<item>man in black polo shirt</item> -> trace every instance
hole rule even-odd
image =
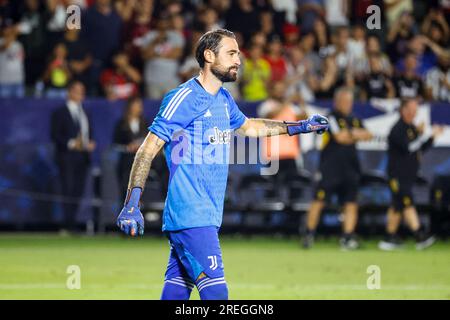
[[[347,88],[340,88],[335,92],[334,99],[334,109],[329,116],[329,121],[330,125],[329,132],[324,133],[324,147],[321,154],[320,166],[321,178],[315,193],[315,198],[311,205],[307,215],[307,219],[306,234],[303,240],[303,248],[309,248],[313,245],[315,231],[319,222],[320,214],[326,203],[330,198],[333,193],[337,193],[340,203],[343,207],[344,218],[343,223],[343,235],[340,241],[341,247],[348,250],[355,249],[359,246],[354,234],[357,221],[358,208],[356,200],[360,176],[359,163],[355,144],[359,141],[372,139],[372,135],[363,126],[361,120],[352,115],[353,99],[353,91]]]
[[[416,99],[409,99],[403,101],[400,108],[400,119],[391,130],[388,139],[388,169],[389,181],[392,197],[392,203],[387,213],[386,239],[379,243],[379,248],[383,250],[391,250],[398,249],[401,245],[396,233],[402,218],[402,214],[408,228],[413,232],[416,239],[416,247],[418,250],[427,248],[435,242],[435,238],[425,232],[421,226],[413,200],[412,189],[418,173],[421,155],[424,151],[432,146],[434,138],[442,132],[442,127],[438,126],[433,126],[431,132],[425,132],[422,126],[417,127],[412,123],[417,113],[418,103]]]
[[[424,98],[424,85],[422,80],[416,71],[418,62],[415,53],[408,53],[404,59],[404,71],[398,76],[394,78],[394,82],[396,94],[399,98],[404,99],[420,97]]]

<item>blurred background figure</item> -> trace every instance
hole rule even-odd
[[[298,46],[290,49],[289,54],[289,61],[287,67],[287,75],[286,79],[287,89],[287,96],[295,103],[302,105],[306,102],[312,102],[315,98],[313,88],[314,84],[317,79],[317,76],[314,72],[312,62],[306,58],[302,49]]]
[[[47,98],[53,99],[57,98],[64,99],[66,95],[66,90],[67,86],[71,79],[72,75],[69,69],[69,65],[67,59],[67,54],[68,54],[66,46],[62,43],[58,43],[55,47],[48,63],[45,71],[42,77],[42,80],[45,85],[46,89],[45,94]]]
[[[25,53],[22,44],[17,39],[17,31],[12,22],[7,20],[3,22],[1,29],[0,37],[0,98],[7,98],[14,97],[19,98],[25,96],[25,80],[24,63]]]
[[[383,71],[382,57],[381,54],[372,53],[368,58],[370,71],[362,80],[362,85],[361,100],[365,101],[365,100],[373,98],[395,98],[395,89],[392,80],[389,75]]]
[[[161,99],[165,93],[179,84],[178,71],[179,60],[182,54],[185,41],[182,35],[171,29],[169,17],[166,13],[161,13],[158,18],[155,30],[149,32],[141,39],[141,49],[142,57],[145,61],[144,79],[146,88],[146,96],[153,99]]]
[[[442,56],[438,58],[438,64],[432,68],[427,72],[426,77],[425,83],[427,90],[427,96],[436,101],[441,101],[450,103],[450,57]]]
[[[72,78],[81,81],[85,86],[89,84],[89,74],[90,68],[93,62],[92,54],[84,40],[80,38],[80,30],[76,29],[68,29],[64,34],[62,42],[67,49],[67,59],[69,71],[71,74]]]
[[[361,120],[352,115],[353,101],[353,91],[347,88],[340,88],[335,92],[334,109],[329,116],[330,130],[324,134],[324,146],[320,158],[320,169],[321,177],[316,190],[314,199],[307,214],[306,234],[303,240],[303,247],[308,249],[312,247],[321,212],[333,194],[338,194],[339,202],[343,207],[342,236],[340,242],[341,248],[347,250],[357,249],[359,244],[354,233],[357,224],[358,212],[357,198],[360,176],[360,167],[355,144],[359,141],[372,139],[372,134],[364,128]]]
[[[379,243],[379,248],[388,251],[401,248],[401,241],[397,236],[397,232],[403,217],[407,226],[413,233],[416,241],[416,248],[419,250],[425,249],[435,243],[435,237],[429,234],[421,225],[416,208],[415,209],[412,189],[416,180],[420,164],[421,154],[432,146],[434,138],[441,134],[443,130],[440,126],[433,126],[431,131],[424,132],[424,125],[415,126],[414,122],[417,112],[418,104],[416,99],[407,99],[402,102],[400,109],[400,118],[391,130],[388,139],[388,167],[389,183],[392,196],[392,203],[387,213],[386,238]]]
[[[394,79],[394,83],[397,96],[401,99],[414,98],[418,97],[423,99],[425,92],[424,90],[425,88],[422,80],[417,72],[417,66],[418,64],[416,55],[413,53],[407,53],[404,59],[404,71],[396,76]]]
[[[195,76],[200,72],[200,68],[195,57],[196,42],[201,38],[202,33],[196,30],[192,32],[190,44],[189,52],[184,59],[181,65],[180,64],[179,74],[181,81],[186,81]]]
[[[122,99],[127,99],[138,94],[139,90],[139,85],[141,81],[141,76],[138,70],[130,64],[128,56],[125,52],[122,51],[115,54],[112,58],[112,67],[102,72],[100,82],[107,99],[111,100]]]
[[[113,141],[120,151],[120,154],[117,168],[117,172],[120,189],[121,194],[126,194],[128,186],[128,181],[135,154],[146,136],[148,132],[148,125],[143,116],[143,108],[142,99],[138,97],[130,97],[127,102],[124,112],[122,116],[115,125]]]
[[[264,150],[263,153],[266,159],[272,161],[279,161],[279,170],[277,174],[277,181],[280,183],[286,182],[288,178],[297,176],[297,167],[296,160],[300,155],[300,145],[298,137],[281,136],[273,138],[265,138]],[[259,117],[277,120],[290,121],[297,121],[306,118],[306,114],[297,106],[295,105],[286,98],[286,85],[284,81],[277,81],[272,83],[270,90],[270,97],[259,106],[257,112]]]
[[[94,150],[96,145],[92,138],[92,129],[88,117],[83,108],[83,102],[85,98],[85,87],[80,81],[73,81],[68,86],[68,92],[66,104],[58,108],[52,113],[51,122],[51,137],[55,150],[55,159],[58,167],[62,190],[64,214],[64,220],[63,227],[70,231],[77,231],[76,220],[76,216],[80,201],[83,194],[86,180],[90,163],[90,155]]]
[[[93,57],[93,61],[90,70],[90,74],[89,85],[87,86],[89,95],[98,95],[101,90],[99,81],[101,72],[110,60],[113,53],[119,49],[123,26],[123,21],[112,5],[111,0],[96,0],[95,3],[85,10],[81,18],[83,26],[81,29],[81,37],[86,43]]]
[[[252,44],[248,51],[248,57],[244,60],[242,77],[241,82],[242,94],[242,98],[248,101],[260,101],[266,99],[268,96],[268,88],[271,72],[270,64],[263,58],[263,48],[256,44]]]
[[[279,81],[283,81],[287,74],[287,62],[283,50],[283,45],[280,37],[276,35],[270,38],[267,45],[267,53],[265,56],[265,60],[269,63],[271,76],[270,79],[271,82]]]

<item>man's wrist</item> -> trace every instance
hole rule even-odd
[[[290,136],[296,135],[301,133],[304,132],[305,129],[303,127],[306,120],[302,120],[294,122],[283,121],[286,126],[287,134]]]
[[[125,201],[125,205],[131,207],[139,206],[139,203],[142,192],[142,189],[139,187],[133,187],[133,188],[127,190],[127,196]]]

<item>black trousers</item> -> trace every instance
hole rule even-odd
[[[89,154],[85,152],[73,152],[72,151],[59,153],[57,156],[57,162],[59,168],[63,199],[62,204],[64,215],[63,226],[69,230],[75,231],[76,227],[76,216],[84,189],[85,185],[90,162],[89,159]]]

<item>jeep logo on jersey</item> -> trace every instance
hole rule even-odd
[[[231,130],[228,129],[223,131],[219,129],[216,127],[214,127],[214,135],[209,135],[208,139],[210,144],[229,144],[231,140]]]

